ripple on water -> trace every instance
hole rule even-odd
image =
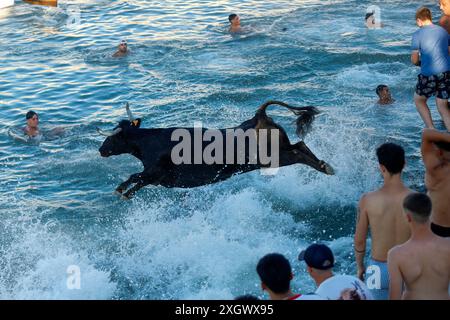
[[[254,269],[258,259],[268,252],[281,252],[289,258],[296,274],[293,285],[296,291],[309,292],[314,286],[295,257],[312,241],[326,241],[335,251],[338,272],[354,273],[355,265],[351,255],[355,208],[361,194],[377,187],[380,182],[375,154],[376,146],[389,140],[405,147],[408,163],[404,177],[407,184],[419,190],[423,190],[423,169],[420,156],[419,139],[422,123],[413,105],[412,96],[417,69],[409,64],[409,40],[416,27],[412,19],[416,8],[396,0],[383,5],[382,17],[386,27],[380,30],[366,30],[362,22],[368,1],[286,1],[148,1],[71,0],[62,2],[59,9],[32,6],[19,1],[14,8],[0,12],[0,116],[5,123],[0,132],[0,256],[0,298],[29,299],[36,297],[47,299],[228,299],[246,293],[262,296]],[[96,128],[111,129],[126,115],[124,105],[128,100],[135,115],[143,118],[143,127],[192,126],[195,120],[213,128],[234,126],[252,117],[260,104],[269,99],[282,100],[294,105],[318,105],[321,112],[305,142],[315,154],[335,167],[336,176],[325,176],[303,165],[282,168],[276,176],[263,176],[258,171],[236,176],[219,184],[186,190],[148,187],[139,192],[134,200],[126,202],[111,194],[118,184],[142,169],[141,163],[129,155],[101,159],[98,150],[104,138],[97,134]],[[65,127],[65,134],[58,139],[34,145],[12,140],[7,129],[23,127],[25,112],[31,109],[39,112],[42,128]],[[267,112],[285,128],[292,141],[297,141],[292,114],[272,106]],[[389,85],[396,102],[390,107],[376,106],[375,87],[381,83]],[[67,267],[77,265],[83,274],[82,290],[67,290]],[[227,16],[232,12],[240,13],[246,32],[233,36],[229,34]],[[122,38],[128,40],[130,55],[116,60],[112,56]],[[80,26],[68,26],[69,6],[79,7],[81,15]],[[438,111],[432,106],[432,117],[439,119]],[[437,13],[437,4],[430,4]]]

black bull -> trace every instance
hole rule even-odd
[[[245,162],[236,162],[238,153],[243,151],[235,149],[240,145],[234,141],[234,161],[224,161],[221,165],[217,162],[212,164],[200,163],[195,160],[194,143],[192,143],[191,156],[191,161],[179,164],[173,162],[172,151],[181,141],[172,141],[172,135],[176,129],[185,129],[194,138],[194,128],[166,128],[140,129],[140,119],[134,120],[127,104],[127,109],[130,121],[122,120],[112,132],[106,133],[99,130],[103,135],[108,135],[99,150],[102,157],[129,153],[143,162],[144,170],[131,176],[117,187],[116,191],[129,199],[136,191],[149,184],[170,187],[190,188],[210,184],[230,178],[233,175],[271,166],[261,162],[259,155],[250,162],[248,138],[245,142]],[[313,107],[293,107],[278,101],[268,101],[259,107],[254,117],[233,128],[216,130],[223,135],[223,159],[227,159],[225,144],[226,138],[226,130],[241,129],[245,132],[252,128],[258,137],[261,129],[273,130],[278,128],[279,140],[279,150],[272,150],[270,145],[271,139],[270,134],[267,139],[268,155],[278,151],[278,167],[299,163],[303,163],[319,171],[330,175],[334,173],[332,167],[325,162],[318,159],[309,149],[303,141],[291,144],[285,130],[266,115],[266,108],[273,103],[287,108],[297,115],[297,133],[300,137],[307,133],[314,118],[318,111]],[[210,142],[202,141],[202,153]],[[127,190],[131,184],[135,184],[131,189]]]

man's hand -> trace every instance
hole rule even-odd
[[[363,266],[358,266],[357,269],[357,277],[362,281],[364,281],[365,271],[365,267]]]
[[[419,53],[419,52],[420,51],[414,50],[411,55],[411,60],[412,64],[417,65],[415,66],[420,66],[421,64]]]

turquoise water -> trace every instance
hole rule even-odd
[[[404,177],[409,186],[422,191],[424,171],[420,160],[419,135],[423,125],[412,102],[417,68],[410,64],[410,38],[415,29],[414,12],[421,5],[428,5],[436,17],[440,14],[435,1],[298,1],[294,0],[260,1],[143,1],[67,1],[61,0],[59,9],[28,5],[16,0],[16,7],[0,10],[0,116],[3,121],[0,132],[0,299],[228,299],[247,293],[263,297],[255,270],[258,259],[269,252],[281,252],[291,260],[295,272],[294,291],[311,292],[313,284],[296,258],[299,251],[313,241],[326,241],[336,253],[338,272],[355,273],[352,244],[356,205],[361,194],[375,188],[381,182],[374,151],[376,146],[387,141],[399,143],[406,149],[408,162]],[[143,117],[143,127],[191,126],[198,120],[208,127],[230,127],[252,117],[257,107],[267,99],[278,99],[296,105],[318,105],[322,112],[305,141],[317,156],[333,165],[337,175],[329,177],[301,165],[284,168],[276,176],[268,177],[256,172],[240,175],[219,184],[186,190],[146,187],[131,201],[123,201],[112,194],[113,189],[131,174],[141,170],[141,164],[129,155],[101,159],[98,149],[104,139],[96,133],[96,127],[112,129],[118,120],[126,117],[124,103],[128,100],[135,115]],[[43,129],[64,125],[67,133],[59,139],[31,145],[11,139],[7,130],[24,125],[24,114],[30,109],[38,111]],[[366,31],[363,21],[366,7],[379,4],[385,29]],[[381,83],[389,85],[397,102],[389,107],[376,106],[375,87]],[[296,142],[292,116],[283,110],[274,108],[269,111]],[[236,36],[228,34],[227,15],[236,11],[249,32]],[[81,289],[67,289],[67,267],[77,265],[81,273]],[[131,55],[122,59],[110,58],[121,39],[127,39]],[[80,9],[80,26],[69,25],[72,8]],[[433,104],[433,119],[440,119]]]

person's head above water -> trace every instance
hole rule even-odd
[[[432,15],[430,9],[426,7],[420,7],[416,12],[415,19],[416,17],[416,24],[420,27],[427,25],[431,23],[432,23]]]
[[[230,27],[230,31],[234,32],[239,31],[241,27],[240,26],[240,19],[239,15],[235,14],[230,14],[228,18],[229,21],[231,25]]]
[[[118,49],[119,51],[124,53],[127,52],[128,47],[127,44],[126,40],[122,40],[118,46]]]
[[[240,22],[240,17],[236,14],[230,14],[228,17],[228,19],[231,24],[235,24]]]
[[[39,117],[37,113],[31,110],[27,112],[25,117],[26,119],[27,124],[23,129],[24,132],[27,136],[32,137],[39,135],[39,127],[38,129],[39,121]]]
[[[381,25],[377,22],[379,21],[375,21],[375,12],[373,11],[369,12],[366,12],[365,19],[365,21],[366,27],[370,29],[380,27]]]
[[[385,143],[377,148],[376,152],[381,171],[384,173],[386,170],[391,176],[401,173],[405,165],[405,154],[404,149],[400,146],[396,144],[392,143]]]
[[[374,15],[374,11],[366,13],[365,17],[365,21],[367,22],[369,18],[373,17]]]
[[[118,46],[118,50],[113,54],[113,57],[122,57],[127,55],[128,53],[128,47],[127,42],[126,40],[122,40]]]
[[[383,84],[381,84],[377,86],[376,91],[377,96],[378,94],[379,99],[378,103],[381,104],[389,104],[393,102],[393,101],[390,90],[388,86]]]
[[[27,112],[26,115],[27,126],[31,128],[37,128],[39,123],[39,118],[37,113],[31,110]]]

